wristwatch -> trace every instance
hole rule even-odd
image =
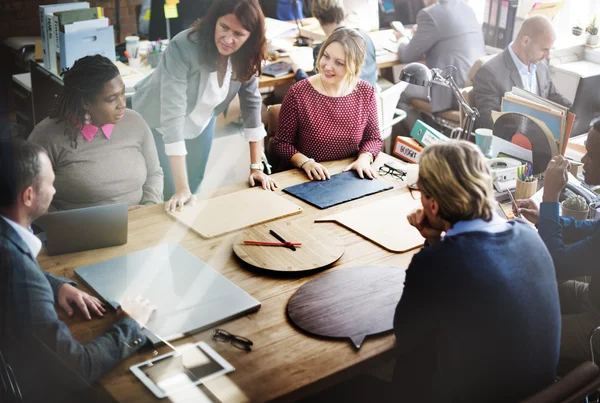
[[[264,169],[263,163],[261,161],[260,163],[252,164],[250,164],[250,170],[256,170],[263,171]]]

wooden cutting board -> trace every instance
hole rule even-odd
[[[233,248],[235,254],[243,261],[253,266],[267,270],[289,272],[298,272],[319,269],[335,262],[343,255],[345,249],[341,241],[326,234],[317,228],[306,228],[288,221],[279,221],[255,226],[245,231],[235,240]],[[284,239],[291,242],[301,242],[302,246],[297,247],[296,251],[283,247],[248,245],[243,244],[243,240],[278,242],[278,240],[270,234],[268,230],[273,230]]]
[[[329,216],[317,219],[314,222],[335,222],[355,232],[386,249],[393,252],[402,253],[423,245],[424,239],[420,234],[418,230],[409,224],[406,217],[414,209],[422,207],[420,200],[414,200],[409,192],[402,194]]]
[[[329,272],[305,284],[290,298],[287,309],[288,316],[295,325],[308,332],[320,336],[336,338],[349,338],[358,350],[366,336],[381,333],[392,329],[395,310],[403,291],[405,276],[405,269],[397,266],[364,266],[341,269]]]
[[[271,191],[267,191],[260,188],[250,188],[244,190],[213,198],[196,202],[195,206],[185,206],[182,211],[168,212],[168,214],[194,231],[204,238],[211,238],[273,220],[301,213],[302,208]]]

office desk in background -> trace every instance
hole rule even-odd
[[[127,245],[60,256],[48,257],[41,253],[38,259],[42,268],[54,274],[74,279],[85,289],[74,275],[74,269],[164,243],[176,242],[260,301],[262,305],[260,311],[217,326],[231,333],[249,338],[254,342],[253,351],[248,353],[228,344],[212,341],[213,328],[173,342],[177,346],[194,341],[205,341],[235,367],[235,372],[207,383],[206,387],[223,402],[244,401],[258,402],[277,400],[296,400],[351,377],[366,368],[392,356],[395,339],[392,333],[367,338],[359,351],[355,350],[349,340],[329,340],[311,337],[294,327],[286,317],[287,302],[299,287],[324,273],[320,271],[305,277],[279,276],[249,268],[234,256],[231,245],[239,232],[211,239],[203,239],[165,214],[163,204],[129,212],[129,239]],[[306,181],[304,174],[295,169],[274,175],[279,185],[278,193],[305,209],[301,214],[283,219],[304,227],[325,231],[341,240],[346,248],[345,255],[327,271],[362,265],[395,265],[407,268],[416,250],[401,254],[391,253],[338,225],[331,223],[316,224],[313,219],[393,196],[407,191],[403,181],[390,180],[395,189],[340,205],[326,210],[320,210],[281,192],[282,188]],[[129,366],[152,358],[152,350],[144,349],[115,368],[98,382],[118,402],[145,402],[158,400],[129,370]],[[59,316],[68,324],[75,338],[85,342],[99,334],[114,321],[114,314],[108,314],[105,318],[89,321],[79,318],[68,318],[59,310]],[[352,161],[348,159],[324,164],[332,174],[340,172]],[[211,197],[247,188],[247,184],[241,183],[217,191]],[[392,157],[381,153],[375,164],[376,168]],[[163,354],[169,351],[169,347],[160,347],[158,353]],[[390,219],[407,220],[404,216],[394,217],[390,210]],[[198,393],[198,388],[191,388],[193,393]]]

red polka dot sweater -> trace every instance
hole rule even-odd
[[[280,110],[278,130],[274,139],[275,150],[281,162],[289,164],[290,157],[299,152],[319,162],[341,159],[356,155],[360,152],[371,152],[375,158],[381,150],[382,144],[379,127],[375,92],[372,86],[363,80],[359,81],[353,92],[343,97],[331,97],[319,93],[308,80],[302,80],[293,85],[288,91],[284,99]]]

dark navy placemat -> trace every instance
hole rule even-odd
[[[325,209],[340,204],[393,188],[393,186],[379,179],[360,179],[355,171],[349,171],[331,176],[330,180],[320,181],[312,181],[285,188],[283,191],[304,201],[320,209]]]

